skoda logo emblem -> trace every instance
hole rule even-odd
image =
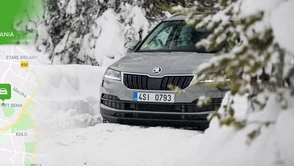
[[[158,67],[156,67],[153,69],[153,73],[158,74],[162,71],[162,68]]]

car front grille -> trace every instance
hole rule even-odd
[[[221,104],[222,100],[222,98],[212,98],[211,100],[211,104],[200,108],[196,105],[198,100],[197,99],[190,103],[145,103],[147,102],[142,103],[138,102],[124,101],[120,100],[115,96],[110,95],[102,94],[101,103],[102,104],[115,109],[124,110],[144,111],[163,112],[191,112],[189,113],[196,112],[202,112],[213,111],[219,108]]]
[[[168,86],[168,85],[172,85],[180,87],[182,89],[183,89],[187,88],[190,84],[193,78],[193,76],[165,76],[161,78],[151,77],[150,77],[146,75],[123,74],[123,82],[126,87],[130,89],[134,89],[153,90],[170,90]]]

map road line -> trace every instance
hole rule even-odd
[[[45,78],[37,87],[31,96],[26,103],[17,119],[17,120],[8,126],[3,128],[0,128],[0,132],[8,130],[8,129],[17,124],[25,112],[27,108],[31,102],[33,98],[37,92],[38,91],[45,80]]]
[[[33,124],[36,137],[36,145],[34,151],[34,161],[33,159],[34,162],[32,163],[36,163],[36,155],[39,141],[39,137],[36,125],[34,120],[33,117],[29,114],[25,112],[24,115],[28,116],[31,120]]]

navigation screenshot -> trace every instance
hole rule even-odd
[[[294,77],[294,0],[24,0],[1,0],[0,5],[0,166],[241,166],[294,166]]]

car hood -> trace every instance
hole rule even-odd
[[[128,54],[122,58],[117,62],[110,67],[115,70],[126,72],[147,74],[152,76],[156,76],[172,74],[192,74],[197,68],[202,63],[210,61],[209,60],[214,54],[201,53],[181,52],[169,52],[165,53],[153,52],[137,52]],[[158,67],[162,68],[161,72],[157,74],[153,73],[153,68]]]

